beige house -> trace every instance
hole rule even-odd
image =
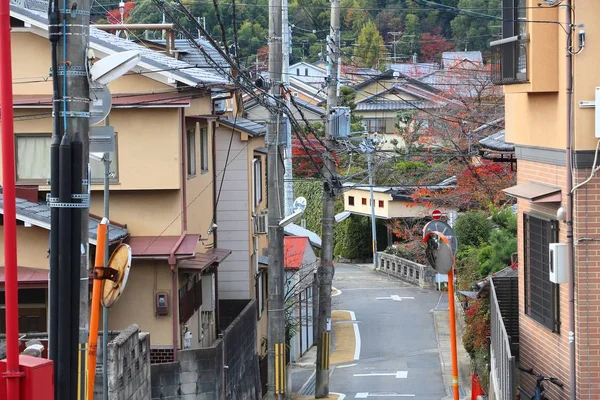
[[[506,142],[514,144],[518,168],[517,185],[504,191],[518,200],[518,214],[520,365],[544,375],[557,377],[565,386],[561,389],[545,381],[548,399],[598,399],[600,347],[596,345],[600,339],[598,280],[600,269],[598,236],[600,232],[598,198],[600,179],[596,173],[597,164],[594,156],[599,138],[597,106],[600,77],[597,72],[599,61],[600,42],[594,39],[600,37],[600,2],[577,0],[571,1],[571,7],[538,7],[538,1],[503,0],[503,8],[511,12],[505,16],[503,39],[492,43],[492,78],[496,84],[504,85],[506,104]],[[518,371],[507,371],[500,348],[492,348],[492,379],[497,399],[506,399],[500,391],[510,375],[520,374],[521,387],[532,394],[536,378]],[[572,246],[574,258],[573,279],[551,279],[549,260],[551,242]],[[579,50],[578,32],[585,30],[585,48],[573,58],[572,101],[568,102],[569,87],[565,49],[571,48],[574,54]],[[573,195],[573,237],[569,237],[563,210],[567,211],[568,197]],[[572,106],[572,141],[567,140],[568,103]],[[569,263],[563,260],[553,266],[567,275]],[[572,27],[566,24],[567,14],[574,16]],[[536,21],[557,21],[551,24],[541,24]],[[567,43],[567,34],[563,29],[570,33],[571,42]]]
[[[109,311],[109,330],[124,329],[135,321],[143,331],[151,332],[153,349],[151,355],[153,362],[171,361],[176,355],[175,349],[183,347],[183,334],[185,327],[192,333],[191,348],[211,345],[219,331],[218,271],[232,251],[238,252],[235,241],[228,239],[224,232],[217,242],[215,221],[225,221],[229,212],[223,208],[218,220],[214,211],[225,204],[224,200],[215,208],[218,161],[221,148],[215,146],[224,134],[217,123],[212,96],[231,91],[226,78],[91,27],[90,46],[97,59],[126,50],[140,50],[143,59],[134,70],[109,85],[113,99],[109,122],[116,132],[116,151],[111,154],[110,217],[112,223],[109,232],[112,245],[127,242],[133,250],[133,263],[126,290],[121,298]],[[19,189],[18,265],[21,288],[36,289],[24,297],[31,299],[21,302],[21,331],[45,331],[47,314],[47,289],[49,212],[45,197],[49,190],[49,142],[52,129],[52,85],[47,78],[51,60],[45,10],[27,9],[11,4],[17,174]],[[91,160],[92,186],[90,213],[90,255],[95,252],[95,227],[103,210],[102,178],[104,166]],[[247,263],[239,267],[248,285],[238,295],[254,298],[252,274]],[[250,238],[252,230],[249,211],[241,228]],[[253,155],[262,142],[253,140],[247,154]],[[242,165],[243,175],[249,179],[253,171]],[[225,269],[223,273],[226,283],[229,278]]]

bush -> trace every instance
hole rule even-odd
[[[334,248],[334,254],[347,259],[353,259],[362,260],[372,258],[372,243],[371,226],[369,218],[355,215],[351,215],[347,220],[340,224],[338,235],[338,240]]]
[[[483,212],[477,211],[469,211],[458,218],[454,227],[456,233],[459,246],[473,246],[477,247],[488,242],[493,226],[492,221],[489,220]]]
[[[394,247],[388,247],[384,252],[421,264],[427,264],[425,252],[425,246],[419,241],[410,241],[397,245]]]

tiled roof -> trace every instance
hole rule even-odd
[[[229,64],[223,59],[221,55],[207,40],[201,39],[196,39],[195,41],[209,56],[220,68],[216,69],[214,63],[210,61],[200,50],[185,39],[175,39],[175,50],[179,52],[180,56],[179,59],[192,65],[194,65],[204,69],[209,72],[219,75],[222,75],[222,68],[229,72],[230,68]],[[153,42],[163,45],[165,44],[165,40],[156,40]]]
[[[315,233],[307,229],[293,223],[284,227],[284,234],[290,236],[295,236],[308,237],[309,240],[312,246],[319,248],[321,248],[322,244],[321,238]]]
[[[435,71],[439,69],[439,65],[436,63],[416,63],[418,64],[410,63],[405,63],[401,64],[391,64],[390,69],[397,71],[407,76],[414,78],[418,78]]]
[[[505,142],[505,132],[506,131],[502,130],[479,141],[479,144],[484,148],[495,151],[504,152],[513,152],[515,149],[514,145]]]
[[[294,237],[288,236],[284,238],[284,269],[298,270],[302,267],[304,259],[305,250],[309,240],[307,237],[300,237],[302,236]]]
[[[470,61],[474,63],[481,64],[483,63],[483,59],[481,51],[465,51],[461,52],[442,52],[442,63],[444,68],[450,67],[465,60]]]
[[[50,208],[47,203],[43,202],[34,203],[17,197],[16,202],[16,207],[17,219],[49,230],[50,228]],[[108,229],[109,233],[109,241],[112,243],[128,237],[129,233],[127,229],[117,225],[110,224]],[[97,237],[97,227],[101,220],[94,217],[89,217],[89,239],[91,244],[95,244]],[[3,195],[0,193],[0,213],[4,213]]]
[[[159,74],[165,75],[190,86],[215,85],[223,85],[229,82],[228,77],[199,68],[194,68],[188,63],[160,53],[123,38],[118,37],[110,33],[90,27],[90,48],[112,54],[130,50],[135,50],[141,52],[142,60],[139,65],[146,69],[155,70]],[[26,0],[24,8],[14,3],[10,3],[11,16],[18,18],[20,16],[36,22],[39,27],[46,30],[48,22],[47,13],[48,3],[40,0]]]
[[[408,110],[415,109],[434,108],[439,106],[435,103],[427,101],[389,100],[386,100],[384,101],[379,101],[359,103],[356,106],[355,111],[385,111]]]
[[[221,124],[247,133],[253,136],[258,136],[266,134],[267,129],[265,125],[249,120],[245,118],[237,117],[238,118],[232,118],[226,119],[222,119],[218,122]]]

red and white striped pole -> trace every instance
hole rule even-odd
[[[9,0],[0,0],[0,105],[2,156],[2,175],[4,219],[3,227],[4,231],[5,295],[7,370],[3,376],[6,380],[8,399],[20,400],[19,389],[19,381],[22,374],[19,369],[18,316],[17,248],[16,229],[15,174],[13,109],[11,48],[10,27],[10,11]]]

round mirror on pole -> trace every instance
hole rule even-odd
[[[131,265],[132,253],[130,246],[126,244],[120,244],[113,253],[107,266],[117,271],[118,275],[116,281],[108,280],[109,279],[103,280],[102,295],[102,304],[104,307],[109,308],[116,302],[125,289]]]

